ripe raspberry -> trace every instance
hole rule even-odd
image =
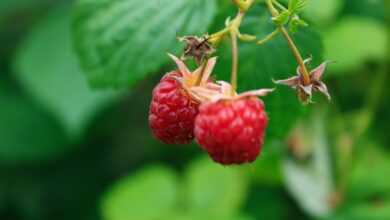
[[[153,91],[153,95],[149,113],[149,125],[155,137],[167,144],[185,144],[191,142],[194,137],[193,131],[195,118],[198,112],[198,108],[199,104],[191,99],[191,98],[181,85],[174,77],[183,77],[179,71],[175,71],[167,74],[162,78],[160,82]]]
[[[168,54],[177,65],[177,70],[169,73],[164,76],[154,90],[149,113],[149,125],[155,137],[168,144],[185,144],[191,142],[194,137],[193,131],[195,118],[198,113],[198,109],[200,101],[191,91],[192,87],[206,88],[211,83],[209,79],[216,62],[216,58],[211,58],[205,63],[192,72],[189,70],[184,62],[178,58],[170,54]]]
[[[259,154],[262,148],[264,135],[268,120],[267,116],[264,110],[263,102],[255,96],[246,96],[238,99],[224,100],[220,100],[216,102],[209,102],[201,105],[195,121],[195,127],[194,131],[197,142],[201,145],[203,149],[207,151],[213,160],[224,165],[249,163],[254,161]]]

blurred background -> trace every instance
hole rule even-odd
[[[390,87],[385,85],[389,77],[389,32],[385,16],[389,14],[389,1],[373,0],[311,0],[301,15],[311,26],[299,30],[293,36],[305,57],[313,56],[313,68],[324,60],[336,61],[326,72],[325,79],[333,99],[329,104],[322,96],[314,96],[315,104],[305,107],[300,105],[293,91],[282,87],[264,100],[270,121],[262,154],[252,165],[225,167],[213,163],[197,145],[175,146],[161,144],[151,136],[147,120],[151,91],[162,75],[174,67],[167,57],[166,51],[179,55],[182,45],[175,40],[176,35],[210,33],[222,28],[226,17],[235,15],[235,9],[230,1],[224,0],[91,0],[66,1],[62,0],[0,0],[0,220],[67,220],[71,219],[110,220],[246,220],[273,219],[378,220],[390,219],[390,140],[389,135],[390,113]],[[282,37],[261,46],[240,42],[240,55],[239,90],[273,86],[271,80],[294,75],[296,64]],[[271,32],[273,26],[260,0],[247,16],[242,28],[243,32],[264,36]],[[227,79],[230,72],[230,54],[228,44],[223,43],[216,54],[220,59],[215,72],[218,79]]]

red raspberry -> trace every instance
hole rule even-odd
[[[179,82],[173,77],[183,77],[179,71],[175,71],[167,74],[163,77],[158,85],[154,88],[152,100],[149,113],[149,125],[155,137],[167,144],[185,144],[191,142],[194,137],[193,131],[195,118],[198,112],[198,108],[199,104],[193,100],[191,98]]]
[[[237,164],[252,162],[257,158],[262,148],[264,135],[268,120],[267,116],[264,110],[263,102],[259,98],[252,96],[229,100],[220,100],[216,102],[208,102],[200,106],[199,113],[195,121],[195,127],[194,131],[197,142],[201,145],[203,149],[207,151],[213,160],[224,165]]]

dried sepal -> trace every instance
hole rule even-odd
[[[191,76],[191,72],[188,68],[187,66],[183,61],[172,54],[168,53],[168,55],[175,63],[179,71],[182,75],[184,77],[189,77]]]
[[[203,87],[199,86],[190,88],[189,92],[194,99],[200,103],[211,101],[214,97],[216,97],[220,95],[220,87],[215,87],[215,83],[213,86],[210,86],[206,85],[206,87]],[[210,82],[209,84],[211,84]]]
[[[313,92],[319,92],[326,96],[328,100],[332,100],[326,85],[322,80],[326,67],[329,62],[330,61],[326,61],[321,64],[310,72],[310,84],[305,84],[302,77],[302,72],[299,66],[297,69],[297,75],[287,79],[283,80],[278,80],[274,81],[274,83],[288,86],[292,88],[297,91],[298,96],[301,101],[306,104],[311,102]],[[305,65],[311,61],[311,58],[304,60]]]
[[[207,59],[206,62],[205,62],[193,72],[193,78],[194,78],[199,81],[199,85],[202,86],[206,84],[209,80],[216,64],[217,58],[215,57],[214,57]],[[193,81],[192,83],[194,83]]]
[[[167,55],[176,63],[177,69],[181,74],[181,76],[170,76],[174,79],[179,82],[183,89],[196,101],[200,103],[206,100],[206,97],[213,96],[220,92],[220,86],[210,80],[211,75],[217,61],[217,57],[212,57],[206,60],[195,70],[191,71],[183,61],[177,57],[171,54]]]
[[[270,93],[274,91],[276,89],[260,89],[256,90],[252,90],[242,93],[237,96],[239,98],[250,96],[255,96],[262,97],[266,96]]]
[[[247,97],[252,96],[265,96],[269,94],[271,92],[275,90],[273,89],[265,89],[253,90],[249,91],[239,94],[234,90],[230,83],[223,81],[219,81],[215,83],[208,83],[207,86],[201,87],[192,87],[190,91],[193,96],[197,97],[200,102],[214,102],[222,100],[233,100]]]
[[[292,89],[296,89],[299,84],[300,80],[300,76],[296,76],[283,80],[274,80],[272,81],[276,84],[284,85],[294,88]]]
[[[313,86],[313,91],[316,91],[321,93],[326,96],[329,101],[331,100],[331,97],[328,90],[326,85],[322,80],[322,78],[325,72],[327,65],[329,62],[330,61],[326,61],[321,64],[316,68],[311,71],[310,76],[311,81]]]
[[[315,82],[314,85],[315,91],[318,91],[326,96],[329,101],[331,100],[331,96],[330,95],[327,87],[326,84],[321,81],[317,81],[319,82]]]
[[[194,71],[190,71],[186,64],[180,59],[177,57],[173,55],[168,53],[168,55],[175,63],[179,72],[181,73],[182,77],[175,77],[182,85],[182,86],[186,88],[199,85],[200,86],[204,85],[209,79],[210,78],[216,63],[217,58],[213,57],[209,59],[200,66]]]

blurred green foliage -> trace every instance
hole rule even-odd
[[[152,88],[162,75],[173,67],[165,53],[179,54],[182,46],[175,38],[180,35],[210,33],[223,28],[226,17],[235,15],[235,9],[229,0],[153,0],[149,1],[131,0],[31,0],[25,1],[1,0],[0,8],[0,220],[86,219],[119,220],[193,220],[210,219],[219,220],[290,219],[355,220],[379,220],[390,219],[390,188],[389,184],[390,161],[388,129],[390,121],[390,90],[386,85],[389,70],[388,25],[384,17],[390,13],[381,0],[311,0],[302,15],[310,27],[301,27],[292,35],[304,57],[313,57],[312,68],[324,60],[335,61],[324,76],[334,100],[328,104],[324,97],[316,96],[314,105],[302,107],[291,90],[278,87],[278,91],[264,99],[270,119],[265,145],[261,155],[253,164],[237,167],[224,167],[212,162],[198,146],[167,146],[153,139],[147,124],[148,108]],[[241,91],[263,87],[273,87],[272,80],[285,78],[295,73],[296,63],[281,36],[262,46],[242,42],[240,48],[239,87]],[[261,0],[244,19],[242,31],[262,38],[273,31],[273,25]],[[218,52],[217,79],[228,80],[231,66],[229,42],[223,42]]]
[[[103,214],[105,218],[110,220],[127,219],[137,219],[141,220],[154,219],[222,219],[229,220],[237,216],[247,196],[248,182],[243,174],[237,168],[229,170],[214,164],[207,159],[201,159],[191,163],[185,171],[186,176],[179,178],[174,171],[159,165],[147,167],[135,175],[119,181],[103,198]]]
[[[85,128],[87,123],[99,109],[110,103],[115,97],[114,91],[95,91],[89,88],[78,65],[76,56],[73,52],[71,42],[69,9],[58,9],[49,15],[42,23],[38,23],[36,29],[32,30],[18,49],[15,62],[15,71],[16,77],[28,92],[33,96],[45,107],[55,115],[62,124],[67,134],[72,138],[81,136]]]

